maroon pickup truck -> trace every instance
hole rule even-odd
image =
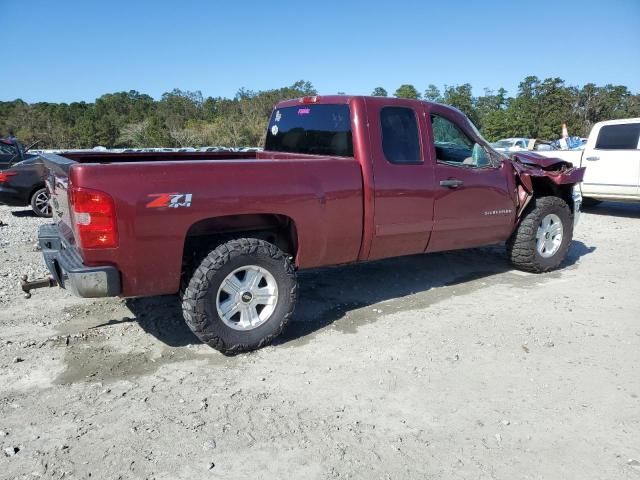
[[[62,156],[44,155],[55,223],[40,228],[39,242],[52,278],[37,282],[23,281],[23,290],[57,284],[83,297],[123,296],[131,297],[181,293],[184,319],[200,340],[228,354],[258,348],[277,337],[290,319],[296,302],[296,270],[414,254],[506,243],[509,260],[518,268],[532,272],[544,272],[558,267],[568,251],[581,200],[576,186],[585,172],[560,160],[519,153],[509,159],[494,151],[460,111],[441,104],[393,98],[349,96],[314,96],[282,102],[275,107],[269,122],[264,151],[247,153],[70,153]]]

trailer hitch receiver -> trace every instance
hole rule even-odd
[[[25,295],[27,299],[31,298],[31,290],[41,288],[45,288],[54,287],[58,285],[57,281],[51,277],[29,281],[27,275],[23,275],[21,279],[21,288]]]

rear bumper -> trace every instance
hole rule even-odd
[[[92,298],[118,296],[121,292],[120,272],[113,266],[85,266],[76,248],[69,245],[61,235],[55,225],[42,225],[39,231],[38,241],[46,264],[51,274],[61,287],[70,291],[79,297]]]

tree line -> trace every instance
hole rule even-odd
[[[256,92],[240,88],[234,98],[210,97],[204,98],[201,92],[184,91],[177,89],[163,94],[159,100],[154,100],[151,96],[135,91],[104,94],[93,103],[84,102],[58,103],[41,102],[30,104],[20,100],[0,102],[0,137],[12,133],[26,145],[38,140],[38,148],[90,148],[100,145],[108,148],[139,147],[234,146],[258,146],[266,130],[266,123],[274,104],[282,100],[317,94],[310,82],[299,81],[288,87]]]
[[[89,148],[99,145],[110,148],[127,147],[175,147],[216,145],[229,146],[259,146],[273,105],[282,100],[318,93],[309,81],[298,81],[291,86],[263,91],[239,90],[234,98],[212,97],[204,98],[201,92],[176,90],[164,93],[158,101],[148,95],[134,91],[105,94],[92,103],[85,102],[57,103],[40,102],[30,104],[20,100],[0,102],[0,135],[14,134],[26,144],[39,141],[38,148]],[[567,123],[571,135],[586,136],[594,123],[605,120],[640,116],[640,95],[621,85],[598,86],[592,83],[580,87],[568,85],[560,78],[541,79],[529,75],[519,85],[515,96],[509,96],[504,87],[494,91],[486,88],[483,95],[474,96],[470,84],[446,85],[441,89],[431,83],[423,93],[411,84],[403,84],[393,93],[394,97],[421,99],[449,104],[463,111],[474,123],[488,140],[517,136],[553,140],[560,136],[562,123]],[[378,86],[371,95],[388,96],[388,91]]]

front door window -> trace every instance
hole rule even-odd
[[[449,120],[438,115],[431,115],[431,118],[437,162],[457,166],[476,168],[491,167],[492,163],[490,158],[483,146],[475,142],[471,139],[457,126]]]

